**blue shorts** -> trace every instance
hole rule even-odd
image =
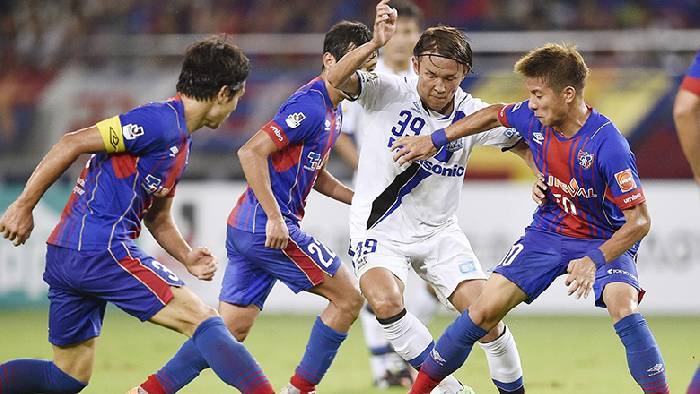
[[[288,245],[284,250],[265,247],[266,234],[262,233],[251,233],[228,226],[227,243],[228,263],[224,277],[219,299],[227,303],[244,306],[255,305],[262,309],[265,301],[276,281],[280,280],[296,293],[309,289],[323,282],[326,275],[334,276],[342,264],[339,257],[315,238],[303,232],[299,227],[288,223],[289,235]]]
[[[121,309],[143,321],[148,320],[164,307],[173,297],[170,286],[180,286],[185,285],[174,273],[151,257],[146,255],[137,246],[120,243],[118,247],[111,250],[81,251],[51,245],[47,247],[46,266],[43,279],[49,286],[48,296],[50,301],[49,318],[49,342],[55,345],[64,346],[81,342],[100,335],[106,304],[109,300]]]
[[[568,265],[570,261],[585,256],[591,250],[600,246],[605,241],[598,239],[586,239],[574,238],[554,233],[530,229],[526,229],[525,235],[517,241],[499,264],[492,271],[502,275],[515,284],[526,293],[527,297],[526,303],[530,303],[549,287],[558,276],[567,274]],[[595,306],[606,308],[602,298],[603,289],[608,283],[617,282],[627,283],[638,290],[640,302],[644,293],[638,282],[636,263],[636,255],[628,251],[618,258],[603,265],[597,266],[595,282],[593,287]]]

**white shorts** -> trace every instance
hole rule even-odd
[[[372,230],[368,231],[365,239],[351,239],[350,253],[353,260],[353,266],[358,279],[371,268],[379,267],[388,269],[405,284],[411,268],[424,280],[434,288],[442,304],[449,308],[454,309],[448,300],[459,284],[467,280],[480,279],[488,279],[482,269],[481,265],[464,233],[457,224],[454,224],[423,240],[408,244],[391,241],[387,239],[386,235]]]

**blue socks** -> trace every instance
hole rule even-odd
[[[319,383],[331,364],[337,353],[340,346],[347,336],[347,333],[341,333],[324,324],[320,317],[316,317],[304,355],[291,382],[295,387],[304,390]]]
[[[201,371],[210,367],[190,338],[182,346],[171,360],[161,369],[154,375],[166,393],[175,393],[188,384],[199,375]]]
[[[35,393],[60,394],[72,394],[80,392],[86,385],[67,374],[61,370],[51,361],[32,359],[16,359],[0,365],[0,393],[5,394],[24,394]]]
[[[445,331],[421,367],[421,371],[425,373],[433,379],[439,381],[449,375],[462,366],[472,349],[473,344],[486,334],[487,331],[474,324],[469,316],[468,311],[464,311]]]
[[[260,367],[249,352],[231,335],[221,318],[217,316],[203,321],[197,328],[192,336],[191,340],[202,357],[195,362],[200,366],[204,365],[203,360],[210,366],[221,380],[237,388],[244,393],[274,393],[270,384]],[[192,360],[172,360],[168,364],[181,367]],[[182,347],[191,354],[185,346]],[[194,368],[193,366],[186,369]]]
[[[644,393],[669,393],[669,388],[667,382],[665,371],[665,365],[655,340],[644,319],[640,314],[636,313],[623,318],[613,325],[625,348],[630,372],[632,376],[642,389]]]
[[[691,381],[687,391],[687,394],[700,394],[700,366],[696,371]]]

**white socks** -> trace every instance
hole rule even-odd
[[[492,342],[486,343],[478,342],[481,348],[485,351],[491,376],[493,380],[503,383],[513,383],[523,376],[521,364],[519,355],[514,338],[510,331],[504,326],[505,331],[499,338]]]

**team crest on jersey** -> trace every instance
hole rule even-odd
[[[632,170],[628,168],[628,169],[618,172],[614,174],[615,178],[622,193],[625,193],[637,188],[637,185],[632,174]]]
[[[585,169],[589,169],[591,166],[594,160],[594,154],[589,153],[584,151],[580,149],[577,154],[577,159],[580,166]]]
[[[455,152],[461,150],[464,146],[462,138],[453,141],[449,143],[446,147],[447,151],[450,152]]]
[[[129,140],[133,140],[140,136],[144,135],[144,131],[143,127],[136,124],[128,124],[122,127],[122,133],[125,139]]]
[[[540,145],[542,145],[544,138],[543,134],[540,132],[534,132],[533,134],[533,138],[534,142]]]
[[[306,117],[304,113],[302,112],[298,112],[296,113],[290,114],[285,120],[288,127],[293,128],[297,128]]]

